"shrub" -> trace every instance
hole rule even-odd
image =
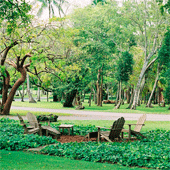
[[[82,160],[94,162],[103,162],[116,163],[127,166],[135,166],[152,168],[161,169],[170,169],[170,131],[162,130],[154,130],[156,131],[151,131],[147,133],[147,138],[139,141],[129,142],[120,142],[122,143],[117,142],[109,143],[110,142],[102,143],[93,142],[69,143],[63,143],[65,144],[58,143],[54,146],[48,146],[40,151],[46,154],[60,156],[69,158]]]
[[[13,150],[21,150],[29,148],[33,148],[45,145],[47,144],[56,143],[56,140],[54,140],[50,137],[42,136],[31,134],[23,134],[24,131],[22,126],[19,125],[18,121],[13,120],[9,119],[2,118],[1,120],[0,118],[0,149]]]

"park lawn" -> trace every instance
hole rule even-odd
[[[65,170],[72,170],[70,169],[79,170],[89,170],[93,169],[98,170],[105,170],[103,169],[110,170],[129,170],[131,169],[136,170],[140,170],[141,168],[132,167],[132,168],[127,167],[119,165],[114,164],[102,163],[96,163],[69,159],[55,156],[43,155],[35,154],[27,152],[17,151],[10,151],[2,150],[0,151],[1,159],[1,169],[4,170],[12,170],[16,169],[17,170],[25,170],[23,169],[30,170],[42,170],[40,169],[47,170],[53,170],[51,169],[58,170],[60,169]]]
[[[30,112],[32,113],[36,116],[40,115],[44,115],[55,114],[59,116],[70,116],[73,114],[63,113],[57,113],[45,112],[31,111]],[[22,116],[26,116],[29,111],[27,110],[19,110],[11,109],[10,114],[10,116],[17,116],[17,113]]]
[[[85,102],[84,101],[83,106],[85,106],[85,111],[107,112],[124,113],[129,113],[152,114],[170,114],[170,110],[168,110],[168,106],[164,107],[161,107],[157,105],[153,105],[153,108],[146,108],[144,104],[140,106],[138,106],[136,110],[126,109],[128,106],[128,104],[121,105],[120,109],[114,109],[114,104],[103,104],[103,106],[102,107],[98,106],[95,105],[93,101],[91,107],[88,106],[88,103],[86,99]],[[73,110],[76,108],[67,108],[63,107],[63,106],[61,102],[49,102],[43,101],[35,103],[29,103],[28,101],[22,102],[18,101],[14,101],[12,104],[12,106],[25,107],[31,107],[42,108],[59,109],[69,110]]]
[[[68,124],[72,124],[75,125],[84,126],[93,125],[103,127],[110,128],[114,121],[112,120],[59,120],[58,122],[54,123],[51,124],[59,124],[57,123],[66,124],[64,123]],[[145,126],[142,127],[141,132],[146,132],[152,130],[158,129],[165,130],[170,130],[170,121],[145,121]],[[126,125],[127,124],[134,124],[138,121],[132,121],[129,120],[125,121],[125,125],[124,127],[126,129],[128,129],[128,125]],[[134,129],[134,126],[132,126],[132,129]]]

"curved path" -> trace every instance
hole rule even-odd
[[[57,109],[51,109],[39,108],[21,107],[12,106],[11,109],[20,110],[35,111],[57,113],[68,113],[73,115],[71,116],[59,116],[58,120],[115,120],[120,117],[124,117],[127,120],[138,120],[138,118],[143,114],[133,113],[123,113],[105,112],[85,111],[83,110],[75,110]],[[147,114],[147,121],[170,121],[170,115],[154,114]]]

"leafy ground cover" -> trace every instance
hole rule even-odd
[[[54,140],[50,137],[42,136],[31,134],[23,134],[24,131],[22,126],[20,126],[18,121],[3,118],[1,119],[0,120],[0,149],[13,150],[21,150],[29,148],[35,148],[41,146],[43,146],[49,144],[56,143],[56,140]]]
[[[88,103],[86,99],[85,102],[84,101],[83,106],[85,106],[85,109],[83,110],[90,111],[100,111],[107,112],[124,113],[139,113],[144,114],[142,113],[153,114],[170,114],[170,110],[168,110],[168,106],[164,107],[161,107],[157,105],[153,105],[153,108],[146,108],[145,105],[140,105],[142,106],[137,107],[137,110],[126,109],[128,106],[128,104],[125,104],[120,107],[120,109],[114,109],[114,104],[103,104],[103,106],[101,107],[96,106],[93,102],[91,107],[88,106]],[[48,102],[44,101],[36,103],[30,103],[27,101],[21,103],[20,101],[16,101],[12,103],[13,106],[26,107],[46,108],[55,109],[64,109],[73,110],[76,108],[64,108],[60,102]]]
[[[147,134],[147,139],[143,139],[139,141],[129,142],[120,142],[122,143],[116,142],[111,143],[83,142],[79,143],[75,142],[71,143],[63,143],[65,144],[58,143],[54,146],[55,145],[48,146],[42,149],[41,153],[52,155],[59,156],[72,159],[88,161],[93,162],[102,162],[117,163],[126,166],[135,166],[152,168],[157,169],[170,169],[170,131],[162,130],[156,130],[154,131],[149,131]]]
[[[141,168],[129,168],[124,166],[116,165],[105,163],[97,163],[85,161],[75,160],[65,158],[61,157],[56,157],[52,156],[35,154],[26,152],[16,151],[10,151],[2,150],[0,151],[1,159],[1,169],[4,170],[15,170],[13,169],[20,170],[42,170],[40,169],[47,170],[95,170],[141,170]]]

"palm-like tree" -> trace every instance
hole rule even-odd
[[[49,14],[49,20],[53,15],[54,17],[54,7],[57,7],[59,12],[60,17],[61,17],[61,13],[65,14],[64,13],[62,8],[62,4],[68,2],[65,0],[34,0],[33,3],[34,5],[37,1],[41,2],[41,6],[39,10],[38,11],[37,15],[40,16],[42,15],[43,11],[47,8],[48,8]]]

